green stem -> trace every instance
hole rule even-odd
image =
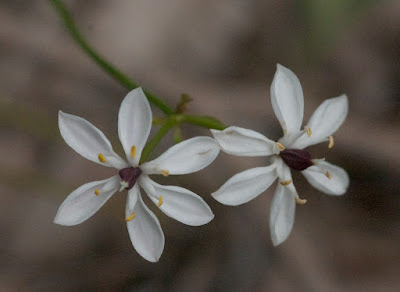
[[[199,126],[204,128],[220,130],[223,130],[228,127],[222,123],[217,119],[212,117],[206,116],[201,116],[189,115],[181,114],[176,116],[176,120],[181,123],[183,122]]]
[[[152,151],[158,144],[161,140],[167,133],[170,129],[176,125],[176,121],[174,115],[171,115],[164,123],[158,131],[144,148],[141,155],[140,164],[141,164],[147,160],[149,156]]]
[[[129,89],[133,89],[139,87],[135,82],[130,79],[113,65],[105,60],[102,56],[91,47],[79,31],[71,15],[64,4],[59,0],[49,0],[55,6],[56,10],[62,19],[66,27],[73,38],[89,57],[93,60],[102,68],[116,80],[124,86]],[[166,103],[152,94],[147,91],[144,91],[149,101],[159,108],[163,112],[168,115],[175,113]]]

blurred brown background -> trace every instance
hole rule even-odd
[[[336,0],[281,0],[163,1],[135,0],[108,1],[102,0],[66,1],[83,33],[100,52],[136,81],[174,106],[184,91],[194,98],[188,112],[216,116],[226,123],[254,129],[275,140],[282,134],[269,99],[269,88],[278,62],[291,69],[299,76],[305,95],[305,121],[324,99],[346,93],[351,101],[348,119],[336,135],[336,146],[329,152],[325,144],[310,148],[312,154],[344,167],[351,177],[351,185],[345,197],[330,197],[311,188],[300,175],[295,175],[295,183],[301,197],[309,200],[305,206],[298,206],[294,228],[288,240],[274,249],[268,231],[269,209],[274,187],[247,204],[236,207],[221,206],[209,195],[235,173],[251,167],[265,165],[264,158],[240,158],[222,154],[209,168],[196,174],[168,179],[168,184],[179,184],[200,194],[210,205],[216,216],[210,224],[200,227],[189,227],[174,221],[149,205],[159,218],[166,237],[165,251],[159,263],[151,264],[142,259],[132,247],[124,221],[125,193],[118,193],[91,219],[76,227],[62,227],[52,223],[58,207],[70,192],[85,182],[107,178],[112,172],[82,158],[61,141],[57,126],[57,110],[82,116],[104,131],[117,150],[121,149],[117,137],[117,114],[120,103],[127,92],[93,63],[72,40],[48,1],[1,0],[0,5],[0,202],[0,291],[107,290],[153,291],[400,291],[400,102],[400,1]],[[183,129],[186,138],[200,134],[209,135],[208,131],[188,126]],[[168,141],[156,150],[160,153],[171,145]]]

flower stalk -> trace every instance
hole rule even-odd
[[[103,57],[94,49],[88,43],[78,29],[70,13],[65,6],[62,1],[58,0],[49,0],[54,6],[57,12],[63,21],[65,26],[75,41],[87,55],[101,67],[105,71],[121,84],[130,90],[140,87],[136,83],[129,78]],[[149,92],[144,90],[147,98],[151,103],[158,107],[161,111],[167,115],[173,114],[174,112],[165,102]]]
[[[142,155],[140,160],[140,164],[146,161],[148,158],[150,154],[162,139],[168,132],[170,129],[176,125],[176,122],[173,115],[171,117],[164,121],[162,125],[158,131],[154,136],[146,145],[143,150]]]

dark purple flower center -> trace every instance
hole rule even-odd
[[[284,162],[291,168],[295,170],[301,171],[306,169],[311,166],[315,164],[311,161],[311,155],[306,150],[294,149],[286,149],[282,151],[281,151],[279,155],[280,155]]]
[[[130,190],[135,184],[142,172],[140,168],[138,167],[127,167],[129,168],[124,168],[119,171],[119,176],[120,176],[122,181],[126,182],[129,185],[124,189],[129,190]]]

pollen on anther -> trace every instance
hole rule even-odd
[[[292,184],[292,180],[286,180],[284,181],[280,181],[280,183],[282,186],[286,186],[290,184],[291,182]]]
[[[100,153],[98,156],[98,160],[102,163],[105,163],[106,161],[106,160],[103,154]]]
[[[333,136],[329,136],[329,143],[328,148],[332,148],[334,145],[334,141]]]
[[[132,214],[124,220],[127,222],[128,222],[135,218],[135,213],[132,213]]]
[[[94,192],[96,196],[99,196],[100,192],[97,188]]]
[[[331,179],[332,177],[331,173],[328,171],[327,170],[325,174],[328,179]]]
[[[312,134],[312,131],[310,127],[306,126],[305,125],[304,129],[306,132],[309,138]]]
[[[276,144],[277,148],[281,151],[285,150],[285,149],[284,145],[279,142],[274,143]]]
[[[130,151],[130,155],[133,159],[134,158],[136,157],[137,149],[135,145],[131,147]]]
[[[304,205],[307,201],[306,199],[301,199],[297,197],[296,198],[296,203],[300,205]]]
[[[161,174],[164,176],[169,176],[169,171],[167,170],[161,170]]]
[[[163,203],[163,199],[161,195],[159,197],[159,201],[157,205],[158,207],[162,207],[161,206]]]

